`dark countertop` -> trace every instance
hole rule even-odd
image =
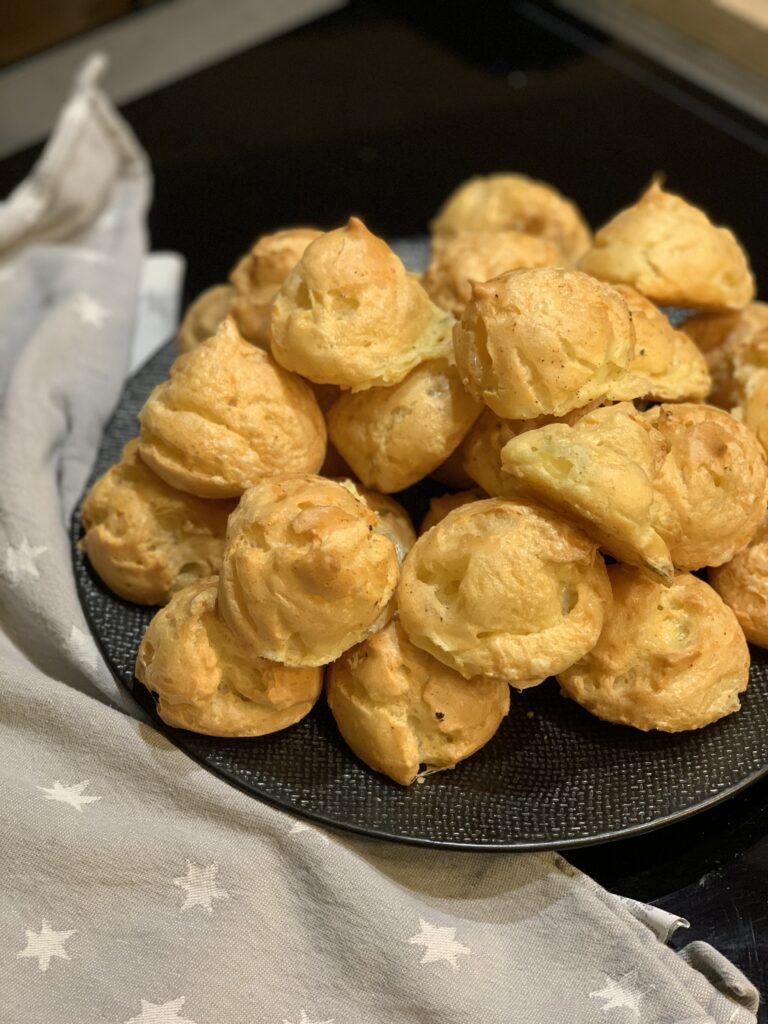
[[[150,222],[153,247],[181,250],[188,258],[187,296],[224,277],[236,257],[260,233],[291,222],[333,226],[355,211],[383,236],[420,235],[442,199],[458,182],[474,173],[514,168],[552,182],[578,202],[594,226],[633,200],[656,171],[665,171],[669,187],[684,194],[734,230],[750,253],[761,294],[768,292],[768,208],[765,193],[768,134],[765,127],[543,3],[453,0],[437,5],[360,2],[125,106],[124,111],[152,159],[157,184]],[[712,810],[644,837],[573,852],[569,858],[611,890],[662,906],[691,919],[693,928],[680,939],[706,938],[741,966],[763,992],[768,988],[768,778]],[[0,194],[5,193],[26,173],[39,148],[0,161]]]

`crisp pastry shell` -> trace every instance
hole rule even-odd
[[[208,500],[195,497],[170,486],[144,464],[138,455],[138,441],[134,439],[125,445],[120,461],[111,467],[91,487],[80,511],[85,531],[81,544],[93,568],[108,587],[125,600],[148,605],[165,604],[174,592],[197,578],[216,573],[221,563],[227,520],[236,505],[236,500]]]
[[[504,679],[517,688],[533,686],[577,660],[596,643],[611,597],[604,565],[595,544],[565,520],[544,508],[504,499],[488,499],[459,507],[419,538],[404,562],[398,596],[400,620],[411,641],[466,678],[483,675]]]
[[[170,726],[214,736],[238,737],[259,736],[279,731],[301,720],[312,708],[322,689],[322,671],[318,668],[289,668],[245,653],[217,613],[216,604],[218,579],[214,576],[196,581],[176,593],[167,606],[157,613],[148,626],[139,649],[135,671],[138,679],[158,696],[157,711],[163,721]]]
[[[563,692],[602,719],[644,730],[675,732],[701,728],[739,709],[739,695],[748,685],[750,660],[747,642],[734,614],[707,583],[687,573],[676,574],[670,587],[653,581],[636,568],[614,564],[608,568],[613,595],[613,610],[595,647],[577,663],[557,676]]]
[[[337,482],[316,476],[277,476],[246,492],[229,521],[219,587],[219,611],[243,647],[262,657],[295,667],[325,665],[383,625],[391,613],[391,602],[400,573],[395,544],[378,529],[379,517],[349,482]]]
[[[341,734],[356,755],[373,769],[406,786],[422,775],[453,767],[489,742],[509,709],[509,688],[503,680],[482,678],[467,680],[412,644],[398,622],[393,620],[385,628],[345,654],[328,669],[327,699]]]
[[[154,388],[139,415],[141,427],[140,454],[149,467],[171,485],[200,497],[220,498],[237,496],[267,477],[286,472],[316,472],[323,464],[326,448],[326,431],[324,419],[310,387],[303,380],[279,367],[267,353],[243,340],[231,316],[226,318],[215,337],[174,361],[169,379]]]

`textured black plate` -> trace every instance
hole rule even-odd
[[[741,712],[698,732],[677,735],[647,734],[601,722],[561,696],[554,680],[514,696],[510,713],[490,745],[452,771],[438,773],[406,790],[367,769],[345,746],[323,701],[298,725],[276,735],[252,740],[216,739],[168,728],[155,717],[153,699],[133,677],[134,656],[152,611],[123,601],[104,588],[76,546],[81,534],[78,509],[72,520],[73,559],[80,597],[92,630],[117,678],[156,719],[158,726],[179,746],[214,771],[257,796],[330,825],[403,841],[458,848],[509,849],[565,848],[633,835],[690,815],[739,791],[768,770],[768,653],[754,648],[751,681]],[[136,416],[151,388],[165,377],[176,352],[171,342],[129,381],[118,408],[105,433],[93,479],[119,458],[122,444],[137,433]],[[425,488],[418,488],[403,498],[417,523],[424,510]]]

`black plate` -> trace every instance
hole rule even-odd
[[[346,747],[323,700],[299,725],[272,736],[247,741],[212,738],[166,727],[155,715],[153,699],[133,675],[136,651],[153,610],[130,604],[113,595],[94,574],[76,544],[82,535],[78,508],[71,524],[74,565],[80,598],[94,634],[112,670],[172,741],[213,771],[260,798],[329,825],[408,842],[455,848],[513,850],[575,847],[640,833],[695,813],[739,791],[768,771],[768,653],[754,647],[750,686],[740,712],[700,731],[680,735],[646,734],[601,722],[561,696],[553,679],[513,697],[510,713],[491,743],[465,763],[405,789],[368,770]],[[170,342],[128,382],[118,408],[107,428],[93,474],[93,480],[119,458],[123,444],[137,433],[136,416],[152,386],[164,379],[177,350]],[[428,488],[421,486],[401,497],[417,523],[424,511]]]

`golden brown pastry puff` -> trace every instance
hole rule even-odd
[[[217,576],[194,581],[175,594],[168,605],[156,614],[148,626],[139,649],[136,665],[136,677],[159,698],[157,709],[162,720],[171,726],[209,735],[239,737],[265,735],[285,728],[299,721],[311,710],[321,691],[322,671],[318,668],[289,668],[244,652],[216,610]]]
[[[754,297],[754,282],[745,253],[730,230],[715,226],[703,212],[677,195],[665,191],[655,180],[635,204],[619,213],[596,233],[593,247],[580,259],[579,268],[603,280],[631,285],[658,304],[708,309],[741,309]]]
[[[185,312],[179,328],[177,343],[180,353],[190,351],[203,341],[213,336],[222,320],[230,313],[234,298],[234,289],[228,284],[219,284],[211,287],[199,294],[190,304]]]
[[[233,290],[232,312],[241,333],[247,340],[265,348],[269,348],[271,311],[272,302],[283,282],[301,258],[308,245],[323,232],[309,227],[296,227],[282,230],[259,238],[248,253],[244,255],[232,270],[230,280]]]
[[[708,584],[687,573],[677,573],[670,587],[653,581],[636,568],[616,564],[608,568],[613,595],[613,610],[595,647],[577,663],[557,676],[564,693],[602,719],[644,730],[671,732],[701,728],[739,709],[739,696],[748,686],[750,659],[747,644],[735,616]]]
[[[603,562],[594,543],[559,516],[543,508],[506,499],[488,499],[459,507],[419,538],[404,562],[398,596],[401,621],[410,641],[468,679],[481,674],[504,679],[517,688],[533,686],[576,661],[596,643],[610,602],[610,590]]]
[[[376,529],[391,540],[396,549],[398,560],[401,564],[416,540],[416,534],[410,516],[403,506],[389,496],[358,486],[356,490],[370,507],[378,514],[378,524]],[[353,481],[346,481],[354,486]]]
[[[295,666],[314,666],[326,664],[382,626],[390,613],[390,604],[400,573],[395,545],[378,528],[378,516],[348,482],[339,483],[316,476],[285,476],[273,478],[246,492],[230,518],[219,586],[219,611],[240,642],[258,656]]]
[[[507,271],[526,267],[559,266],[563,264],[562,252],[554,242],[516,231],[464,233],[438,242],[430,264],[422,279],[425,290],[438,306],[460,317],[471,298],[471,282],[482,282],[496,277]]]
[[[326,430],[322,414],[309,385],[281,368],[263,351],[242,339],[232,318],[226,318],[215,337],[174,361],[169,379],[153,389],[139,416],[141,425],[140,452],[142,459],[169,484],[202,497],[234,497],[263,479],[283,472],[316,472],[325,460]]]
[[[135,438],[124,447],[121,459],[93,484],[82,506],[81,512],[85,533],[81,543],[95,571],[110,589],[127,600],[150,605],[166,603],[174,592],[195,579],[218,572],[223,553],[227,519],[237,502],[233,500],[212,501],[197,498],[171,487],[149,469],[138,456],[138,442]]]
[[[498,173],[486,176],[476,176],[459,185],[447,199],[430,225],[435,241],[469,232],[488,232],[512,230],[525,233],[556,244],[567,262],[574,263],[591,245],[591,232],[576,205],[550,185],[519,174]]]
[[[712,384],[706,359],[695,343],[684,332],[674,329],[665,315],[652,303],[631,286],[617,284],[616,289],[625,301],[631,313],[636,336],[635,355],[623,379],[618,380],[611,389],[611,397],[615,400],[638,397],[659,401],[702,400],[709,394]]]
[[[320,384],[334,384],[354,391],[379,386],[391,386],[402,380],[419,362],[450,354],[452,317],[433,304],[420,284],[386,243],[372,234],[359,219],[352,217],[345,227],[329,232],[312,242],[277,294],[272,307],[272,353],[280,364]]]
[[[447,494],[432,498],[429,503],[429,509],[422,521],[419,533],[423,534],[444,519],[447,514],[457,508],[473,502],[486,499],[488,495],[479,488],[472,488],[467,490]]]
[[[531,419],[543,415],[560,416],[587,403],[608,397],[614,384],[622,377],[635,355],[635,335],[628,307],[616,290],[579,272],[555,268],[537,268],[512,271],[485,283],[472,285],[473,297],[453,332],[456,363],[465,386],[472,396],[489,406],[498,416],[510,419]]]
[[[764,452],[768,453],[768,369],[753,369],[748,378],[741,387],[743,394],[741,401],[741,405],[734,410],[734,414],[754,435],[760,443]]]
[[[514,497],[520,490],[514,478],[502,470],[501,452],[508,441],[522,433],[554,423],[572,424],[596,407],[598,403],[591,403],[562,417],[544,416],[529,420],[508,420],[500,418],[488,408],[484,411],[458,449],[463,457],[464,466],[470,479],[493,497]]]
[[[708,405],[665,404],[651,408],[641,416],[662,435],[669,450],[653,482],[657,497],[654,517],[656,529],[668,545],[675,567],[691,570],[724,564],[746,546],[762,520],[768,500],[766,467],[760,444],[748,429],[727,413]]]
[[[719,567],[707,570],[709,582],[723,600],[735,613],[748,641],[763,647],[768,647],[768,516],[766,516],[747,547],[735,555],[730,561]]]
[[[399,491],[417,482],[439,466],[459,444],[483,409],[464,389],[455,366],[447,359],[425,361],[411,371],[403,381],[392,387],[378,387],[354,394],[343,394],[328,413],[328,432],[333,445],[365,485],[385,493]]]
[[[707,400],[712,404],[729,410],[738,405],[742,397],[742,384],[746,382],[752,367],[768,367],[768,304],[754,301],[739,312],[719,313],[701,313],[686,319],[681,328],[696,344],[705,356],[712,379],[712,389]]]
[[[501,453],[502,470],[513,479],[518,495],[539,501],[569,517],[606,551],[621,561],[644,566],[663,579],[672,579],[673,567],[669,547],[657,529],[654,519],[657,496],[653,485],[669,449],[651,423],[637,413],[630,402],[593,410],[572,425],[553,424],[519,434],[508,441]]]
[[[484,746],[492,737],[509,709],[509,688],[503,680],[482,678],[467,680],[410,643],[399,622],[394,621],[330,665],[327,684],[327,699],[341,734],[356,755],[370,767],[407,786],[421,775],[451,768]]]

